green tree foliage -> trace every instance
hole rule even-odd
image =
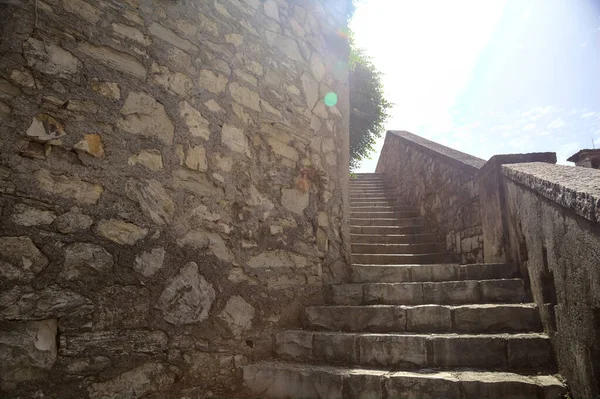
[[[356,47],[351,37],[350,39],[349,86],[350,120],[350,170],[356,169],[360,164],[372,151],[376,139],[382,136],[386,120],[389,116],[387,112],[391,108],[392,104],[385,100],[381,78],[381,74],[374,66],[371,59],[361,49]]]

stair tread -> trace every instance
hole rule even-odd
[[[382,285],[406,285],[429,284],[434,284],[457,283],[463,283],[471,281],[481,282],[485,282],[516,281],[522,282],[524,280],[521,278],[500,278],[496,279],[477,279],[455,280],[433,281],[411,282],[401,282],[403,281],[395,282],[371,282],[349,283],[335,284],[336,286],[349,285],[375,285],[373,284]]]
[[[450,371],[442,371],[429,368],[406,371],[394,371],[378,369],[336,366],[280,361],[264,361],[244,366],[244,380],[248,385],[257,384],[251,388],[261,389],[260,394],[264,394],[268,397],[286,397],[277,395],[281,389],[285,390],[289,389],[288,396],[296,387],[284,384],[287,381],[281,381],[284,385],[276,388],[274,392],[269,389],[276,381],[271,376],[257,376],[261,370],[267,370],[293,372],[300,374],[300,378],[307,380],[304,386],[311,385],[308,383],[313,375],[320,381],[320,385],[329,384],[335,385],[339,383],[339,391],[334,394],[330,391],[328,396],[317,396],[321,397],[329,397],[344,398],[341,387],[343,379],[360,379],[364,377],[386,380],[404,379],[411,380],[429,380],[436,383],[445,382],[462,385],[466,384],[477,383],[498,385],[504,383],[510,383],[513,395],[519,393],[519,388],[530,385],[544,389],[544,399],[558,399],[567,392],[563,383],[556,376],[549,374],[526,374],[504,371],[491,371],[467,369],[454,369]],[[318,378],[324,374],[337,378],[324,379]],[[446,397],[454,397],[453,393],[445,392]],[[468,398],[478,397],[477,393],[473,392]],[[530,397],[523,391],[523,398]],[[532,399],[538,397],[536,392],[535,396],[530,396]],[[376,399],[383,396],[370,396]],[[379,389],[375,388],[373,393],[377,393]],[[280,376],[289,378],[288,374]],[[306,391],[298,393],[306,395]],[[441,397],[439,392],[437,397]],[[521,386],[512,386],[517,384]]]
[[[321,331],[297,329],[288,329],[279,333],[301,333],[326,336],[350,336],[397,337],[412,337],[437,338],[487,338],[510,339],[535,338],[550,339],[547,333],[539,332],[497,333],[479,333],[475,334],[465,333],[454,333],[450,332],[442,333],[438,332],[428,333],[406,332],[373,333],[371,332],[348,332],[342,331],[338,332],[328,331]]]
[[[384,305],[380,304],[368,305],[319,305],[306,307],[308,309],[334,308],[347,309],[381,309],[404,308],[416,308],[437,307],[441,307],[453,309],[479,309],[502,308],[513,308],[517,309],[522,308],[533,309],[538,307],[535,303],[527,302],[517,303],[506,304],[502,303],[496,304],[492,303],[476,304],[462,304],[458,305],[444,304],[432,304],[410,305]]]

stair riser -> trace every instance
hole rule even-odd
[[[426,225],[414,226],[406,226],[402,227],[394,226],[354,226],[350,225],[350,234],[362,234],[385,235],[412,234],[416,234],[431,233],[431,227]]]
[[[444,336],[376,334],[325,333],[305,331],[287,331],[276,334],[275,349],[278,356],[283,359],[301,362],[324,363],[336,365],[402,369],[466,367],[477,368],[489,368],[501,370],[525,370],[534,369],[552,372],[554,368],[550,341],[547,337],[538,335],[456,336]]]
[[[350,201],[350,210],[353,211],[357,209],[363,211],[366,209],[371,209],[375,208],[381,210],[396,210],[400,209],[409,211],[415,209],[405,204],[385,201],[377,201],[363,200],[363,202],[359,201]]]
[[[415,226],[423,225],[424,221],[421,217],[415,217],[413,218],[393,218],[389,219],[367,218],[362,219],[352,218],[350,220],[350,226],[390,226],[394,227]]]
[[[353,245],[370,244],[401,244],[424,243],[429,243],[437,241],[438,237],[432,234],[408,234],[386,235],[351,234],[351,241]]]
[[[371,191],[392,191],[396,189],[395,188],[384,184],[382,184],[360,183],[358,184],[350,184],[349,188],[351,192],[352,191],[362,190]]]
[[[351,245],[352,253],[388,254],[409,254],[430,253],[443,252],[446,248],[446,243],[438,243],[432,242],[430,243],[400,244],[358,244],[354,243]]]
[[[398,212],[390,211],[388,212],[372,210],[373,211],[356,212],[351,210],[350,215],[350,219],[367,219],[371,218],[378,219],[389,219],[414,218],[420,216],[419,212],[415,211],[396,211]]]
[[[375,284],[349,284],[328,286],[326,291],[328,303],[336,305],[369,305],[374,304],[397,305],[412,305],[435,304],[453,305],[487,303],[526,303],[528,299],[521,278],[512,280],[491,280],[477,281],[473,280],[431,283],[409,283]]]
[[[284,399],[294,398],[319,399],[433,399],[446,398],[479,399],[483,398],[498,399],[502,398],[521,399],[561,399],[566,393],[566,388],[555,378],[543,376],[525,377],[511,374],[502,378],[495,378],[493,373],[466,372],[458,374],[431,371],[427,373],[394,372],[355,370],[350,373],[324,367],[294,368],[298,366],[283,367],[279,364],[267,365],[246,365],[243,370],[243,381],[252,396],[263,398]]]
[[[357,194],[366,194],[378,196],[397,196],[399,191],[392,188],[384,187],[362,187],[350,186],[349,191],[350,195]]]
[[[405,201],[397,197],[393,196],[377,195],[379,196],[369,195],[350,195],[349,198],[351,206],[356,206],[371,202],[376,203],[386,203],[390,205],[406,205]]]
[[[540,318],[537,308],[530,306],[526,307],[514,305],[474,306],[457,307],[433,305],[411,307],[401,306],[345,307],[330,306],[320,307],[310,307],[306,309],[305,316],[306,326],[311,329],[334,331],[387,333],[392,332],[428,332],[483,333],[518,332],[538,332],[542,330]]]
[[[396,206],[383,205],[379,206],[350,206],[350,213],[367,213],[388,212],[392,212],[396,214],[404,212],[416,212],[414,208],[409,207],[405,206]]]
[[[436,253],[432,254],[352,254],[352,263],[359,264],[382,265],[422,264],[445,263],[452,262],[452,256],[447,253]]]
[[[512,278],[518,276],[518,269],[511,265],[493,264],[456,265],[447,264],[442,264],[438,265],[385,266],[371,266],[351,265],[351,281],[355,283],[386,283],[409,282],[433,282],[467,280],[475,280]]]

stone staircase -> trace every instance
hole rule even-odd
[[[326,287],[327,306],[308,307],[305,312],[304,329],[277,333],[275,339],[275,353],[280,360],[249,365],[244,368],[244,381],[253,396],[273,398],[415,398],[519,398],[552,399],[564,397],[567,389],[554,375],[555,367],[549,337],[543,333],[538,308],[531,302],[523,282],[514,268],[501,264],[457,265],[445,250],[445,246],[419,216],[418,211],[400,203],[381,174],[360,174],[352,179],[350,187],[352,254],[351,283]]]

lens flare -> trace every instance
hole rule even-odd
[[[338,28],[336,32],[338,36],[347,39],[349,36],[349,28],[345,27],[340,27],[342,28]]]
[[[337,94],[333,92],[330,92],[326,94],[324,98],[324,102],[327,106],[332,107],[336,105],[338,101],[338,96]]]

